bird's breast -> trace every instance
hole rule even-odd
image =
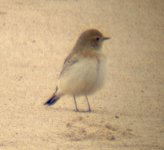
[[[81,95],[82,94],[89,94],[93,92],[99,88],[100,87],[101,87],[104,81],[105,69],[105,58],[102,56],[97,56],[96,54],[96,57],[92,55],[81,55],[76,63],[69,68],[61,78],[60,80],[60,84],[63,92],[67,94]]]

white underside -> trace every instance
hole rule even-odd
[[[60,94],[81,95],[86,95],[90,94],[94,92],[102,86],[104,82],[105,74],[105,58],[101,58],[99,62],[98,62],[96,58],[82,57],[77,62],[68,68],[67,69],[60,77],[59,80],[58,89],[59,87],[59,92]]]

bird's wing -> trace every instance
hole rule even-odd
[[[69,69],[69,67],[77,63],[78,61],[79,56],[77,55],[79,54],[73,52],[69,54],[66,58],[63,65],[62,72],[61,70],[60,75],[61,77],[63,73],[68,69]]]

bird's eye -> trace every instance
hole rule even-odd
[[[96,41],[99,41],[100,38],[98,37],[96,37]]]

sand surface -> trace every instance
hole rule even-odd
[[[1,69],[0,82],[0,150],[105,150],[164,150],[164,10],[164,0],[0,0],[0,69]],[[78,100],[78,105],[82,112],[77,113],[73,111],[74,107],[74,103],[72,97],[66,96],[61,99],[57,104],[51,107],[45,107],[43,104],[55,90],[56,81],[65,58],[73,46],[77,38],[81,32],[90,28],[96,28],[112,39],[104,44],[103,50],[108,59],[107,82],[101,90],[89,97],[90,102],[93,112],[89,113],[85,112],[87,105],[85,100],[82,96]]]

